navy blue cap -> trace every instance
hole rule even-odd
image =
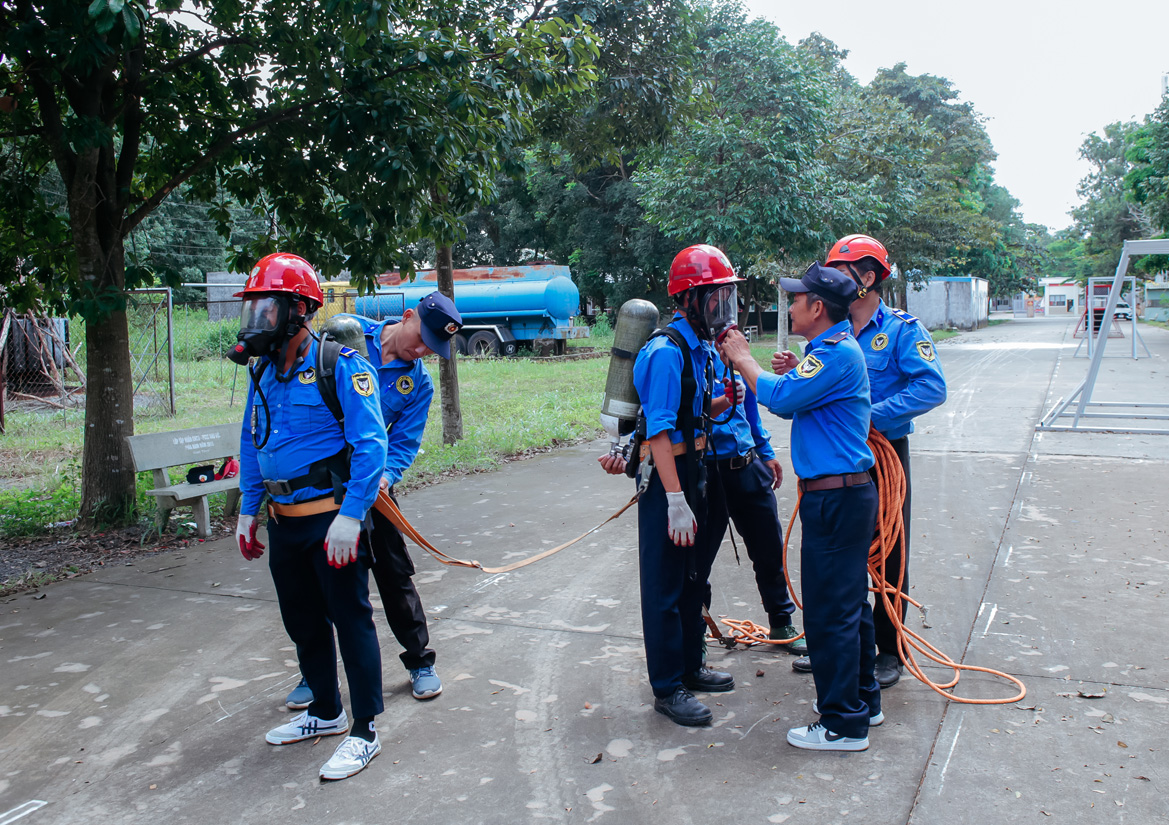
[[[833,268],[823,266],[817,262],[812,264],[800,279],[788,278],[780,278],[780,286],[784,291],[792,293],[813,293],[831,303],[846,307],[858,297],[858,287],[853,279]]]
[[[450,340],[459,330],[463,324],[461,317],[452,300],[436,291],[422,297],[416,309],[421,322],[420,330],[423,341],[429,349],[444,358],[450,359]]]

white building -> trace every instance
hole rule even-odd
[[[1072,279],[1068,279],[1060,277],[1047,277],[1039,279],[1043,290],[1043,298],[1042,305],[1047,315],[1074,315],[1082,311],[1082,287]]]

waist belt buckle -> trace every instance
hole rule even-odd
[[[282,495],[290,495],[294,492],[288,480],[270,480],[264,479],[264,485],[266,490],[271,496]]]
[[[747,467],[752,461],[754,457],[754,453],[751,449],[747,454],[740,456],[734,456],[729,461],[729,467],[733,470],[738,470]]]

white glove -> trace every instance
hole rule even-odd
[[[673,543],[680,546],[693,546],[697,525],[693,514],[685,498],[684,492],[666,492],[668,508],[668,534]]]
[[[362,522],[354,518],[338,514],[332,522],[325,538],[324,546],[330,566],[340,568],[357,559],[357,547],[362,527]]]
[[[253,560],[262,556],[265,545],[258,541],[255,537],[258,525],[255,516],[241,514],[238,519],[235,534],[237,544],[244,558],[248,560]]]

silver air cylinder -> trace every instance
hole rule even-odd
[[[651,302],[640,299],[631,299],[624,304],[618,313],[601,415],[601,425],[615,441],[621,436],[629,434],[635,429],[640,403],[633,381],[633,369],[636,356],[658,324],[659,314],[656,306]]]
[[[368,359],[368,355],[363,326],[356,318],[348,315],[335,315],[327,320],[322,328],[322,332],[344,346],[356,351],[364,358]]]

